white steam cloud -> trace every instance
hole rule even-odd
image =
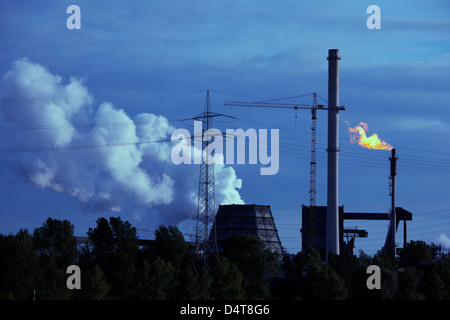
[[[437,240],[437,242],[441,244],[441,245],[445,250],[450,251],[450,238],[447,237],[446,234],[442,233]]]
[[[153,223],[176,224],[193,216],[197,203],[198,177],[199,165],[173,165],[169,154],[173,145],[170,141],[170,135],[174,129],[165,117],[147,113],[140,114],[132,119],[124,111],[107,102],[102,103],[96,108],[93,104],[93,100],[81,78],[72,78],[67,82],[59,76],[51,73],[44,67],[25,58],[14,62],[11,69],[3,77],[0,84],[0,165],[39,187],[72,196],[83,210],[97,212],[119,212],[136,220],[143,220]],[[216,164],[216,200],[217,204],[243,203],[238,191],[243,181],[237,178],[233,168]]]

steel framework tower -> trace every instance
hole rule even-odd
[[[211,113],[209,90],[207,90],[207,95],[205,105],[204,112],[194,119],[203,119],[202,128],[202,137],[194,137],[202,140],[202,160],[200,166],[200,172],[198,198],[197,218],[196,229],[196,237],[197,253],[203,257],[204,268],[207,268],[207,264],[208,258],[212,255],[217,258],[218,254],[216,235],[213,225],[215,217],[215,193],[214,170],[214,164],[209,157],[210,153],[208,141],[212,139],[204,139],[210,134],[208,130],[212,128],[212,117],[219,115]]]
[[[315,233],[315,217],[316,195],[317,191],[316,190],[316,140],[317,118],[317,100],[316,93],[313,93],[313,105],[311,111],[312,118],[311,133],[311,150],[310,173],[310,187],[309,194],[310,192],[309,224],[309,242],[312,248],[314,247]]]

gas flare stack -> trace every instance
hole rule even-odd
[[[390,162],[390,192],[391,200],[390,221],[390,225],[388,237],[389,241],[389,246],[391,251],[395,256],[396,240],[396,229],[397,223],[396,219],[395,200],[395,179],[397,168],[397,162],[398,158],[396,155],[396,150],[394,147],[391,151],[391,157],[389,158]],[[405,240],[406,238],[406,225],[404,230],[404,234]],[[404,243],[406,244],[406,239]]]

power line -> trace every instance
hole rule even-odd
[[[171,139],[162,139],[160,140],[150,140],[133,142],[115,143],[106,144],[100,145],[77,145],[58,147],[24,147],[0,148],[0,153],[12,153],[33,152],[47,152],[58,151],[73,150],[90,149],[112,147],[121,147],[125,146],[147,144],[154,143],[167,142],[171,142]]]
[[[450,163],[450,159],[439,158],[420,156],[415,155],[409,158],[407,154],[402,157],[402,161],[399,164],[399,170],[428,172],[443,173],[449,173]],[[0,148],[0,153],[39,152],[87,149],[97,148],[126,146],[150,143],[167,142],[172,141],[169,139],[162,139],[158,140],[116,143],[100,145],[86,145],[55,147],[14,147]],[[145,121],[126,121],[125,122],[95,123],[62,124],[32,125],[0,126],[0,130],[37,130],[85,128],[104,127],[117,127],[131,125],[149,124]],[[341,161],[343,164],[356,165],[378,168],[386,168],[385,159],[378,158],[374,152],[370,155],[359,152],[352,152],[348,147],[344,146],[341,151]],[[281,154],[294,157],[304,157],[307,155],[302,151],[308,151],[309,147],[298,143],[306,142],[308,141],[291,136],[287,137],[283,137],[283,140],[291,140],[296,144],[281,141],[279,146],[290,150],[280,150]],[[229,121],[235,120],[267,126],[294,132],[298,132],[309,133],[305,131],[296,131],[290,128],[282,127],[267,123],[235,117]],[[432,153],[446,155],[450,155],[450,153],[413,148],[401,147],[397,148],[419,152]],[[319,148],[318,153],[319,158],[321,158],[320,152],[323,152]]]
[[[182,90],[178,91],[155,92],[141,93],[120,94],[106,95],[96,95],[95,97],[96,99],[101,98],[121,98],[144,97],[152,96],[171,95],[175,95],[193,93],[199,93],[206,92],[206,90]],[[5,101],[12,101],[43,100],[62,100],[67,101],[91,98],[94,98],[90,95],[86,95],[82,96],[60,97],[59,96],[43,97],[3,97],[2,100]]]

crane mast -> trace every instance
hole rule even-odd
[[[316,139],[317,117],[317,100],[316,93],[313,93],[313,104],[311,110],[312,119],[311,132],[311,150],[310,173],[310,210],[315,206],[316,184]]]
[[[315,247],[314,241],[315,237],[315,217],[316,195],[317,191],[316,190],[316,139],[317,117],[317,97],[315,92],[313,95],[313,105],[311,111],[312,120],[311,131],[311,149],[310,172],[310,189],[309,191],[310,195],[309,218],[308,216],[309,226],[309,247]]]

